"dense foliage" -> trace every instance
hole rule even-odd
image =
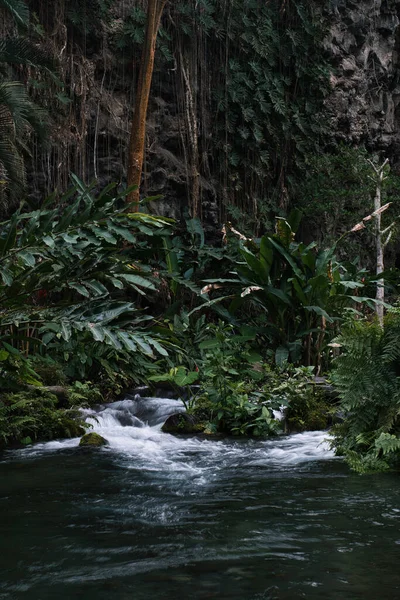
[[[338,391],[343,423],[335,426],[334,446],[358,473],[399,467],[398,380],[399,310],[391,309],[382,328],[373,319],[376,282],[385,278],[386,296],[397,297],[398,272],[370,275],[377,237],[373,198],[378,189],[365,150],[336,145],[324,128],[324,100],[329,91],[330,67],[322,52],[325,29],[324,3],[296,1],[187,0],[167,3],[159,33],[154,88],[166,88],[165,98],[154,94],[147,156],[155,178],[143,175],[143,188],[173,189],[176,220],[154,213],[168,214],[172,206],[157,206],[158,195],[144,200],[139,213],[127,204],[127,196],[140,188],[107,182],[125,179],[126,134],[131,117],[132,83],[137,77],[146,23],[145,3],[117,4],[108,0],[43,2],[16,0],[0,0],[5,34],[0,41],[0,213],[5,216],[0,229],[0,445],[80,435],[84,426],[79,408],[114,398],[135,383],[168,384],[183,400],[194,432],[258,437],[328,426],[333,408],[315,386],[315,376],[328,373],[336,356],[332,379]],[[390,174],[379,192],[379,205],[393,223],[382,228],[389,238],[396,233],[398,178]],[[153,118],[162,114],[168,131],[159,134]],[[41,171],[29,182],[26,165]],[[44,201],[43,189],[57,190]]]
[[[277,212],[284,212],[295,190],[307,156],[315,154],[325,142],[323,103],[329,89],[330,67],[323,52],[323,40],[328,24],[323,15],[328,2],[306,2],[299,0],[247,1],[187,0],[167,3],[160,30],[154,82],[154,103],[150,110],[155,117],[167,107],[165,125],[172,130],[162,152],[148,153],[153,173],[149,177],[153,191],[167,178],[177,200],[191,208],[194,188],[198,184],[201,202],[200,213],[209,220],[208,205],[213,201],[221,217],[244,218],[249,229],[268,226]],[[53,126],[49,146],[35,145],[35,154],[29,162],[35,170],[43,171],[42,160],[49,166],[45,181],[34,181],[41,192],[65,186],[71,169],[86,181],[93,177],[125,177],[124,168],[114,159],[124,162],[130,116],[132,83],[137,79],[146,21],[146,3],[139,0],[126,4],[100,0],[86,2],[59,0],[53,3],[36,0],[29,1],[30,13],[23,1],[5,2],[24,38],[46,52],[53,76],[37,62],[38,69],[24,69],[24,60],[9,75],[29,82],[28,88],[37,103],[46,105]],[[104,116],[108,114],[113,117],[105,128]],[[157,141],[151,133],[149,142]]]
[[[399,358],[400,314],[397,308],[391,310],[386,318],[384,330],[375,322],[353,321],[343,331],[337,342],[342,346],[341,355],[336,359],[332,379],[339,392],[341,402],[339,406],[346,418],[343,423],[336,426],[334,445],[338,453],[344,455],[352,468],[362,473],[399,467],[400,450],[399,393]]]

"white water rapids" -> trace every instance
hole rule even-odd
[[[100,450],[104,452],[112,452],[129,461],[137,468],[141,468],[147,471],[190,472],[197,475],[235,465],[245,468],[250,467],[291,467],[312,461],[331,460],[334,453],[329,449],[328,432],[310,432],[274,438],[267,440],[217,439],[202,439],[194,437],[178,437],[161,432],[161,427],[169,416],[185,410],[180,401],[160,398],[142,398],[135,396],[100,407],[96,410],[85,410],[86,421],[93,426],[88,431],[97,432],[108,441],[108,445]],[[31,454],[39,454],[77,447],[79,443],[79,438],[56,441],[36,445],[32,448],[22,451]]]

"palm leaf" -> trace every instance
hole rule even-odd
[[[22,0],[0,0],[0,8],[10,13],[18,24],[25,26],[29,26],[29,10],[27,4]]]

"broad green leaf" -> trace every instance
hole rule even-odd
[[[137,239],[131,232],[128,228],[125,228],[121,226],[118,226],[112,223],[113,222],[108,222],[108,226],[109,230],[118,235],[127,241],[133,244],[136,244],[137,240]]]
[[[111,282],[114,286],[115,287],[119,289],[123,289],[124,287],[124,286],[123,282],[118,279],[111,277],[110,280]]]
[[[55,244],[55,240],[51,237],[47,235],[42,238],[44,242],[48,247],[53,248],[54,248]]]
[[[278,366],[283,367],[284,364],[288,361],[289,355],[289,351],[287,347],[281,346],[279,347],[278,347],[275,353],[275,361]]]
[[[303,212],[301,210],[297,209],[293,209],[290,213],[288,219],[287,219],[293,233],[297,233],[299,227],[303,216]]]
[[[51,332],[48,332],[43,335],[42,340],[41,340],[44,345],[46,345],[52,341],[55,337],[55,333]]]
[[[108,295],[108,291],[106,287],[101,283],[97,281],[93,280],[89,281],[85,281],[85,285],[94,292],[97,296],[101,296]]]
[[[365,287],[364,283],[353,281],[340,280],[340,284],[347,289],[354,289],[361,288]]]
[[[72,334],[71,325],[68,321],[62,320],[61,323],[61,334],[63,338],[65,341],[69,341],[70,339]]]
[[[93,323],[89,323],[88,327],[88,331],[90,331],[94,339],[99,342],[103,342],[105,338],[105,331],[103,327],[99,325]]]
[[[205,350],[217,348],[221,346],[221,342],[217,339],[208,339],[210,340],[205,340],[199,343],[199,345],[198,345],[201,350]]]
[[[271,295],[276,297],[281,300],[284,304],[290,305],[291,303],[290,297],[281,290],[277,288],[275,288],[271,286],[267,286],[266,288],[266,292]]]
[[[325,310],[318,306],[305,306],[304,308],[308,311],[313,312],[320,316],[325,318],[330,323],[334,322],[334,319],[331,318]]]
[[[134,352],[138,349],[136,345],[133,341],[131,336],[132,335],[127,332],[123,331],[119,331],[117,335],[122,342],[125,347],[128,351]]]
[[[189,372],[191,371],[185,372],[187,371],[183,369],[181,370],[178,369],[178,371],[173,379],[176,384],[180,387],[184,387],[190,385],[191,385],[196,382],[199,378],[199,374],[196,372]]]
[[[119,278],[123,279],[129,283],[134,284],[140,287],[154,291],[156,291],[156,289],[154,285],[150,280],[138,275],[132,274],[119,274]]]
[[[263,284],[267,283],[267,274],[265,268],[261,262],[245,245],[241,244],[240,251],[248,266],[251,270],[253,275],[253,281]]]
[[[4,349],[1,349],[0,352],[0,362],[3,362],[7,360],[10,355],[11,354]]]
[[[102,229],[98,227],[92,226],[90,228],[93,233],[98,237],[103,239],[107,242],[114,245],[117,244],[117,239],[106,229]]]
[[[11,286],[13,282],[13,276],[10,270],[6,268],[1,268],[0,270],[0,274],[2,278],[4,285],[9,286]]]
[[[290,280],[292,284],[298,298],[303,305],[307,305],[309,301],[301,285],[297,279],[294,278]]]
[[[262,236],[260,243],[260,260],[264,270],[265,274],[265,278],[268,279],[273,261],[273,250],[270,244],[267,236]]]
[[[19,256],[25,264],[25,265],[30,267],[34,267],[36,262],[35,257],[30,252],[25,250],[21,250],[18,254],[18,258]]]
[[[273,239],[274,238],[269,237],[268,239],[275,249],[276,248],[290,266],[292,268],[293,272],[300,280],[304,280],[305,277],[301,270],[297,265],[295,260],[283,246]]]
[[[153,356],[153,354],[152,350],[150,346],[140,335],[132,334],[132,338],[134,342],[136,342],[138,346],[142,349],[145,354],[149,356]]]
[[[104,328],[104,341],[118,350],[122,349],[122,345],[116,334],[108,328]]]
[[[87,289],[82,285],[78,283],[73,282],[68,284],[68,287],[75,290],[80,294],[85,297],[90,297],[90,295]]]
[[[170,374],[166,373],[168,374],[153,375],[149,377],[148,378],[149,381],[160,382],[170,381],[171,379],[171,378]]]
[[[73,235],[66,233],[61,233],[60,236],[67,244],[76,244],[78,240],[79,236],[77,235]]]
[[[153,338],[152,337],[149,341],[150,343],[157,352],[161,355],[166,357],[169,355],[167,351],[158,341]]]

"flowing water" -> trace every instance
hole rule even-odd
[[[398,476],[390,475],[360,477],[350,473],[343,463],[332,455],[323,432],[305,433],[269,441],[207,440],[171,436],[161,432],[162,421],[181,408],[179,401],[131,398],[86,415],[96,430],[110,442],[108,447],[93,451],[79,450],[77,440],[53,442],[24,450],[6,452],[0,458],[0,600],[138,600],[213,599],[240,600],[311,599],[358,600],[396,599],[400,597],[400,496]]]

